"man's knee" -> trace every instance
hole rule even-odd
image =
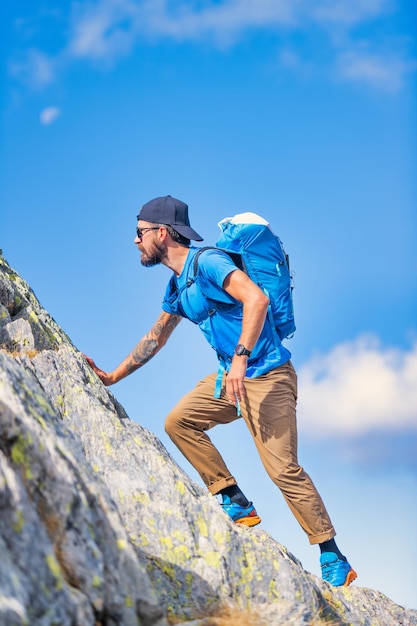
[[[304,472],[302,467],[290,460],[281,459],[279,462],[274,458],[274,465],[264,464],[265,468],[270,478],[280,489],[285,491],[288,485],[297,484]]]
[[[181,418],[180,413],[174,408],[166,417],[164,426],[165,428],[165,432],[172,438],[178,430],[179,423]]]

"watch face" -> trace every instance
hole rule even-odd
[[[239,356],[240,356],[244,355],[249,357],[251,353],[249,350],[247,350],[243,344],[238,344],[235,349],[235,354]]]

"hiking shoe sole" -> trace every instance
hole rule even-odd
[[[247,526],[254,526],[260,523],[261,519],[258,515],[251,501],[248,506],[244,507],[236,503],[232,503],[227,495],[223,495],[223,504],[221,505],[224,511],[235,523]]]
[[[236,524],[244,525],[250,527],[254,526],[260,523],[261,522],[261,518],[257,515],[255,511],[251,515],[243,517],[235,521]]]
[[[342,586],[346,587],[350,585],[357,577],[357,573],[352,569],[351,568],[347,575],[345,582]]]

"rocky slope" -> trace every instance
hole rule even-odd
[[[188,478],[153,434],[129,419],[122,407],[92,372],[74,345],[39,303],[26,282],[1,258],[0,269],[0,626],[167,626],[174,623],[192,626],[261,626],[319,624],[378,626],[417,625],[417,611],[403,609],[378,592],[354,586],[336,590],[303,569],[299,561],[261,529],[236,528],[223,513],[216,500]]]

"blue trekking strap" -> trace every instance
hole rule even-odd
[[[241,255],[222,248],[211,246],[207,246],[199,249],[194,258],[193,265],[193,277],[191,282],[195,281],[198,269],[198,261],[201,254],[207,250],[214,250],[221,251],[227,254],[239,269],[244,270],[244,263]],[[222,385],[225,372],[225,366],[219,359],[219,365],[215,385],[214,398],[218,399],[221,395]],[[237,416],[241,417],[241,410],[239,401],[236,401]],[[268,313],[273,322],[272,310],[269,305]],[[273,326],[276,337],[278,337],[274,324]]]
[[[234,257],[236,255],[230,255],[228,251],[222,249],[214,246],[207,246],[199,249],[194,258],[193,263],[193,279],[194,281],[198,271],[198,263],[200,255],[207,250],[213,250],[226,252],[232,259],[236,264],[239,268],[239,264],[236,261]],[[216,379],[214,397],[216,398],[220,398],[221,394],[223,379],[225,372],[225,366],[219,359],[219,365]]]
[[[278,353],[278,356],[280,356],[280,351],[279,346],[282,344],[275,326],[275,323],[273,315],[271,303],[269,303],[268,307],[267,316],[269,320],[272,334],[274,339],[275,347]],[[269,299],[269,294],[267,289],[263,288],[264,293],[266,294]]]
[[[220,362],[219,364],[215,387],[214,397],[218,399],[221,395],[222,385],[225,369],[224,365]]]

